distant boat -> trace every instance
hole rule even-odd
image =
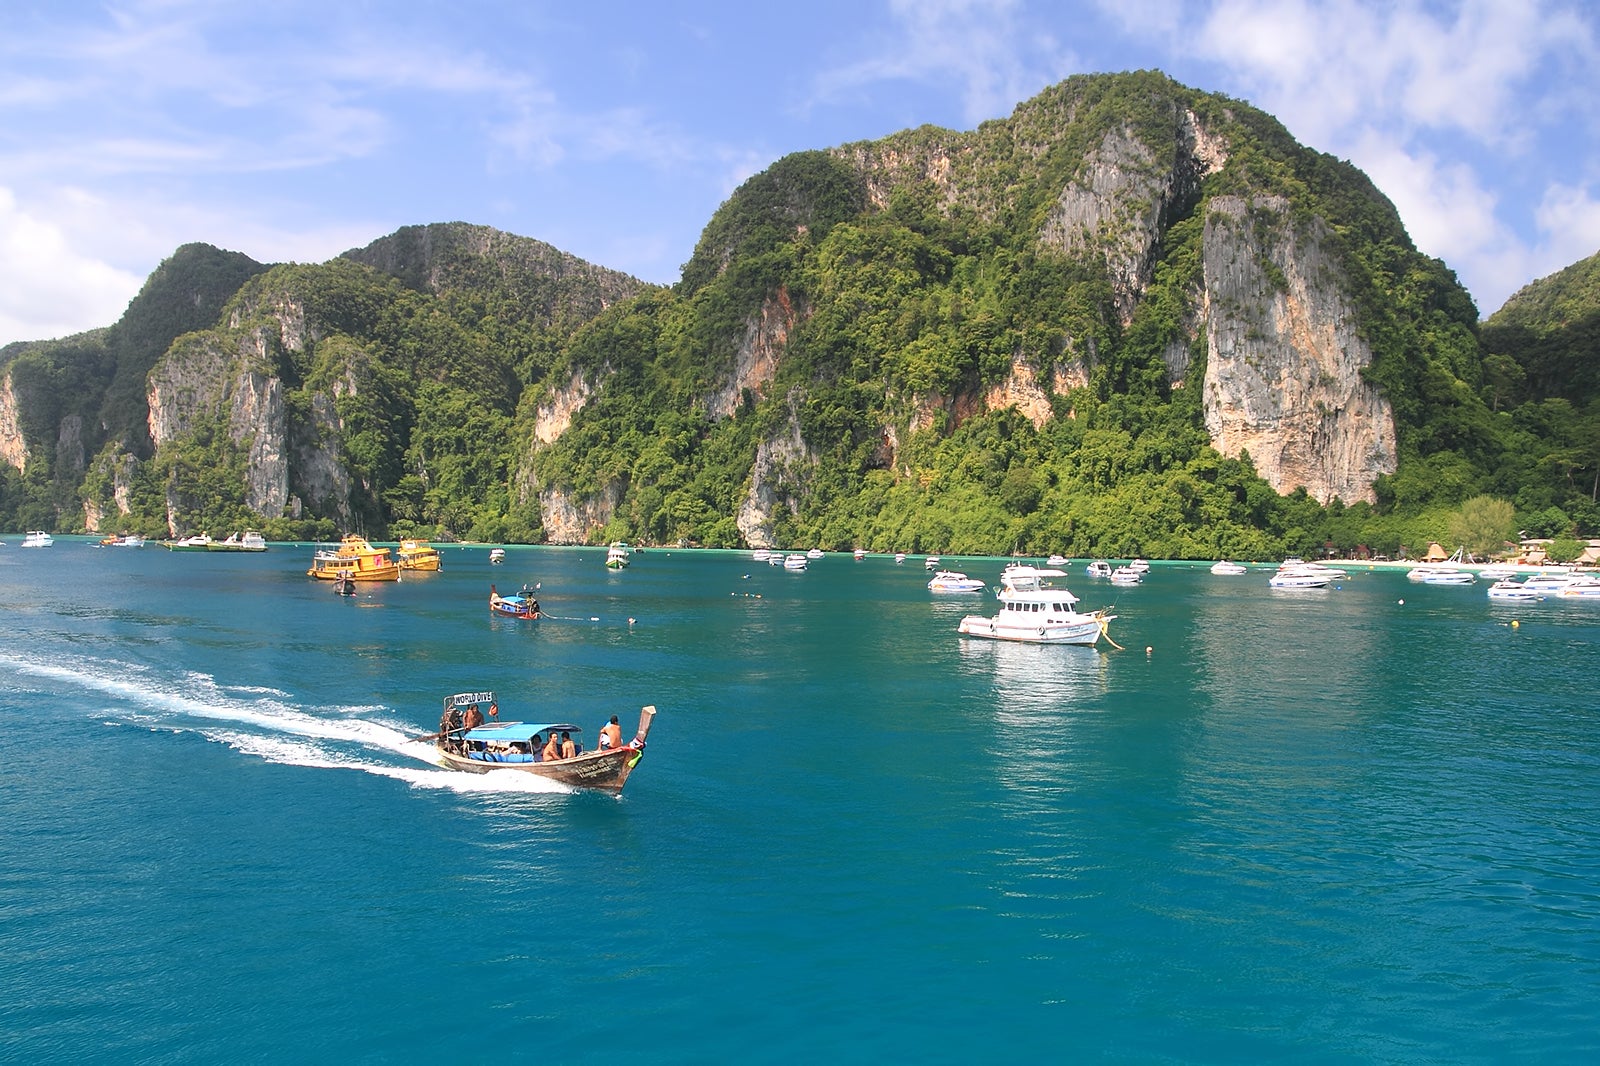
[[[1088,576],[1094,578],[1110,578],[1114,572],[1108,561],[1098,559],[1092,561],[1086,566],[1085,571]]]
[[[1334,576],[1324,568],[1314,564],[1306,564],[1302,562],[1286,561],[1269,579],[1269,586],[1273,588],[1286,589],[1326,588]]]
[[[1125,587],[1137,585],[1142,583],[1145,572],[1128,566],[1114,568],[1110,580],[1113,585]]]
[[[506,556],[505,549],[497,547],[491,549],[489,553],[489,560],[491,564],[499,564],[503,563]]]
[[[213,539],[207,534],[196,534],[174,541],[165,541],[165,546],[172,551],[208,551]]]
[[[236,532],[231,534],[223,541],[213,541],[207,544],[207,550],[212,551],[235,552],[265,552],[269,546],[261,533],[254,531],[247,531],[242,536]]]
[[[1591,574],[1575,575],[1570,581],[1557,592],[1558,596],[1564,598],[1600,598],[1600,575]]]
[[[53,537],[46,531],[27,531],[21,545],[23,547],[49,547],[54,545]]]
[[[441,553],[426,540],[420,539],[408,538],[401,540],[395,554],[396,561],[402,570],[436,572],[442,569]]]
[[[1047,566],[1054,568],[1063,568],[1070,564],[1070,560],[1066,557],[1057,554],[1051,554],[1047,560]]]
[[[307,576],[325,580],[335,580],[346,577],[356,581],[395,581],[399,579],[400,567],[391,557],[388,549],[371,546],[363,537],[353,534],[345,536],[337,550],[320,550],[315,553],[312,567],[307,572]]]
[[[894,561],[898,564],[904,562],[906,558],[905,552],[897,552],[894,557]]]
[[[146,543],[146,538],[137,534],[110,535],[102,539],[99,543],[100,546],[144,547]]]
[[[963,635],[1024,643],[1094,645],[1104,635],[1109,642],[1108,627],[1114,617],[1107,608],[1086,613],[1075,610],[1078,599],[1065,588],[1053,587],[1052,580],[1066,576],[1063,570],[1013,564],[1002,573],[1002,586],[998,594],[1001,609],[994,618],[969,614],[960,621],[957,631]]]
[[[939,570],[927,584],[929,591],[947,593],[971,593],[983,591],[987,585],[981,580],[969,577],[964,573],[952,571]]]
[[[925,570],[935,571],[941,569],[941,558],[937,555],[930,555],[925,558]]]
[[[630,553],[626,543],[619,541],[612,543],[609,547],[605,564],[608,568],[615,569],[626,568],[630,563]]]
[[[1241,564],[1225,560],[1217,561],[1209,570],[1213,575],[1227,576],[1234,576],[1246,573],[1248,568]]]
[[[861,560],[867,555],[867,551],[862,548],[856,548],[853,553],[856,560]]]
[[[489,605],[492,612],[517,618],[538,619],[541,615],[540,605],[532,594],[534,590],[525,584],[519,594],[508,596],[500,596],[492,583]]]
[[[804,571],[808,568],[808,560],[806,555],[797,552],[786,555],[783,560],[783,569],[793,572]]]
[[[1407,576],[1409,580],[1426,584],[1449,585],[1465,585],[1474,583],[1477,579],[1475,574],[1464,568],[1464,548],[1458,548],[1456,552],[1443,562],[1423,563],[1408,571]]]
[[[1504,578],[1492,584],[1486,592],[1490,599],[1505,601],[1536,601],[1543,598],[1539,592],[1528,587],[1524,584],[1508,578]]]

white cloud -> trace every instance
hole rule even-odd
[[[890,0],[888,7],[894,25],[892,32],[874,37],[863,33],[856,43],[866,46],[868,54],[855,62],[820,71],[814,80],[815,102],[840,103],[858,95],[875,83],[900,82],[956,92],[965,119],[970,125],[1007,114],[1021,101],[1034,95],[1071,69],[1062,46],[1052,33],[1041,32],[1036,20],[1025,19],[1018,0]]]
[[[141,286],[144,277],[115,267],[79,250],[59,227],[19,206],[11,189],[0,186],[0,344],[18,340],[40,340],[61,337],[115,322]]]

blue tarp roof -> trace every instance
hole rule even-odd
[[[474,741],[498,741],[503,742],[518,741],[527,742],[536,734],[547,735],[553,730],[559,733],[563,731],[575,734],[582,733],[581,728],[572,724],[504,723],[481,726],[468,731],[467,737]]]

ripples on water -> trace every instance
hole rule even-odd
[[[987,1060],[995,1054],[1137,1060],[1588,1061],[1595,1053],[1600,803],[1596,793],[1595,604],[1487,605],[1480,589],[1416,589],[1394,574],[1360,574],[1319,594],[1274,593],[1262,573],[1231,579],[1161,565],[1142,588],[1116,591],[1118,651],[965,641],[953,632],[962,613],[993,610],[992,597],[931,597],[921,568],[830,557],[793,576],[728,553],[643,553],[623,575],[605,573],[599,553],[522,550],[492,569],[477,550],[447,552],[445,573],[340,599],[302,576],[304,559],[282,549],[249,558],[99,551],[67,540],[49,552],[0,554],[0,588],[12,627],[0,671],[11,728],[0,732],[0,947],[0,1024],[30,1061],[69,1061],[88,1041],[115,1060],[210,1061],[238,1055],[293,1060],[592,1059],[629,1022],[629,1054],[651,1061],[812,1058]],[[511,717],[573,717],[589,731],[614,712],[629,730],[643,702],[661,707],[648,755],[623,799],[577,794],[515,774],[460,775],[431,766],[426,743],[445,693],[489,685]],[[530,624],[487,616],[489,581],[506,588],[537,579],[551,620]],[[73,754],[41,758],[39,737],[60,734]],[[1109,600],[1109,587],[1073,581],[1089,607]],[[993,579],[1001,563],[973,560],[961,568]]]

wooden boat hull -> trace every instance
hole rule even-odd
[[[656,710],[653,705],[641,709],[638,730],[632,742],[624,746],[585,752],[570,759],[541,762],[513,760],[504,755],[471,757],[466,753],[469,744],[456,742],[457,736],[470,741],[473,732],[434,735],[439,764],[448,769],[480,774],[504,770],[527,773],[576,789],[596,790],[615,795],[620,793],[642,757]]]
[[[502,598],[497,602],[491,602],[490,606],[491,612],[510,617],[529,619],[539,619],[540,611],[529,604],[513,602],[521,598],[509,597]]]
[[[624,747],[616,749],[584,753],[572,759],[553,762],[496,762],[469,758],[438,748],[439,759],[449,769],[479,774],[503,770],[529,773],[573,788],[592,789],[616,794],[621,792],[630,774],[643,755],[643,748]]]

